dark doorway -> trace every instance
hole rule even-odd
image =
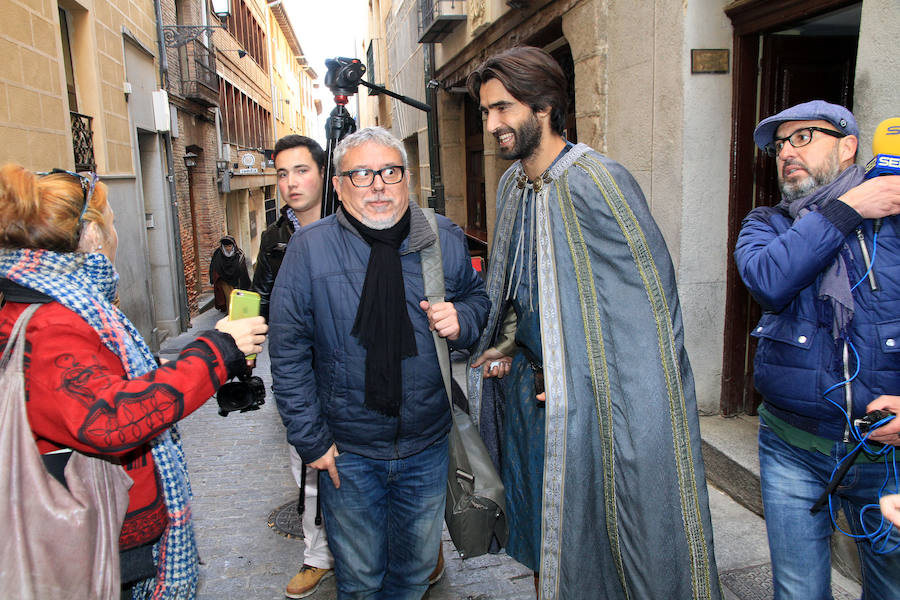
[[[206,282],[207,265],[202,264],[200,253],[200,229],[198,219],[198,199],[203,197],[202,193],[194,188],[200,184],[199,178],[194,172],[194,167],[187,167],[189,199],[189,204],[191,219],[191,236],[193,248],[193,256],[195,273],[194,282],[194,289],[197,294],[202,293],[204,280]],[[185,152],[190,152],[198,155],[198,164],[202,164],[202,155],[203,149],[195,145],[190,145],[185,148]]]
[[[752,138],[753,129],[760,119],[795,104],[814,99],[823,99],[852,108],[854,74],[859,22],[859,3],[843,2],[793,2],[781,13],[774,17],[767,8],[768,4],[761,1],[725,9],[735,26],[731,178],[729,200],[728,258],[721,410],[722,414],[755,414],[761,400],[752,385],[752,367],[756,344],[749,332],[759,319],[761,310],[743,286],[732,257],[742,219],[755,206],[776,204],[779,200],[774,161],[755,148]]]
[[[486,201],[486,194],[484,165],[483,119],[478,104],[467,93],[464,98],[464,118],[466,169],[466,193],[467,215],[465,231],[470,240],[470,251],[475,255],[486,256],[487,240]]]

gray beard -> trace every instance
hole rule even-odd
[[[361,218],[361,222],[367,227],[376,230],[384,230],[390,228],[398,222],[391,216],[387,216],[383,219],[374,219],[366,217]]]
[[[779,184],[782,194],[783,199],[789,202],[807,195],[816,189],[833,182],[841,174],[840,164],[838,159],[839,145],[835,144],[833,152],[828,157],[826,162],[820,169],[812,171],[808,176],[799,182],[791,183],[785,183],[779,174]]]

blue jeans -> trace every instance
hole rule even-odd
[[[762,494],[773,573],[776,600],[831,600],[831,557],[829,541],[833,527],[827,506],[814,515],[809,510],[823,492],[838,461],[846,455],[844,443],[835,443],[830,456],[798,448],[786,443],[761,422],[759,432],[759,453]],[[877,504],[879,492],[885,478],[885,464],[855,464],[846,474],[832,499],[835,509],[839,504],[850,524],[850,533],[858,535],[863,531],[860,521],[860,509],[867,504]],[[862,570],[863,600],[891,600],[900,598],[900,550],[887,554],[875,554],[868,540],[860,540],[857,544]],[[881,523],[881,512],[876,508],[863,513],[867,531],[875,531]],[[892,548],[900,539],[894,528],[887,546],[878,541],[878,548]]]
[[[446,437],[417,454],[402,459],[377,460],[350,453],[340,453],[336,460],[341,488],[335,488],[326,470],[319,473],[319,488],[329,545],[334,558],[339,599],[419,600],[428,589],[427,579],[437,564],[440,543],[448,473],[448,445]]]

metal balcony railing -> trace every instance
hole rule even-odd
[[[419,43],[426,43],[441,42],[459,23],[464,23],[467,18],[466,5],[466,0],[419,0]]]
[[[192,40],[179,48],[182,70],[181,75],[182,93],[184,97],[205,105],[212,106],[218,104],[219,89],[216,71],[216,55],[214,47],[208,47],[199,40]]]
[[[76,171],[96,171],[96,164],[93,147],[92,117],[74,112],[70,112],[72,128],[74,158]]]

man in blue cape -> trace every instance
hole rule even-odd
[[[568,85],[560,66],[543,50],[521,46],[487,59],[468,79],[469,91],[478,102],[503,158],[518,160],[501,176],[487,284],[493,307],[470,372],[470,410],[475,417],[493,415],[491,385],[501,376],[504,396],[500,451],[510,534],[506,552],[533,570],[539,598],[674,599],[720,599],[692,375],[683,343],[683,329],[672,261],[639,187],[625,168],[583,144],[573,145],[563,137]]]

